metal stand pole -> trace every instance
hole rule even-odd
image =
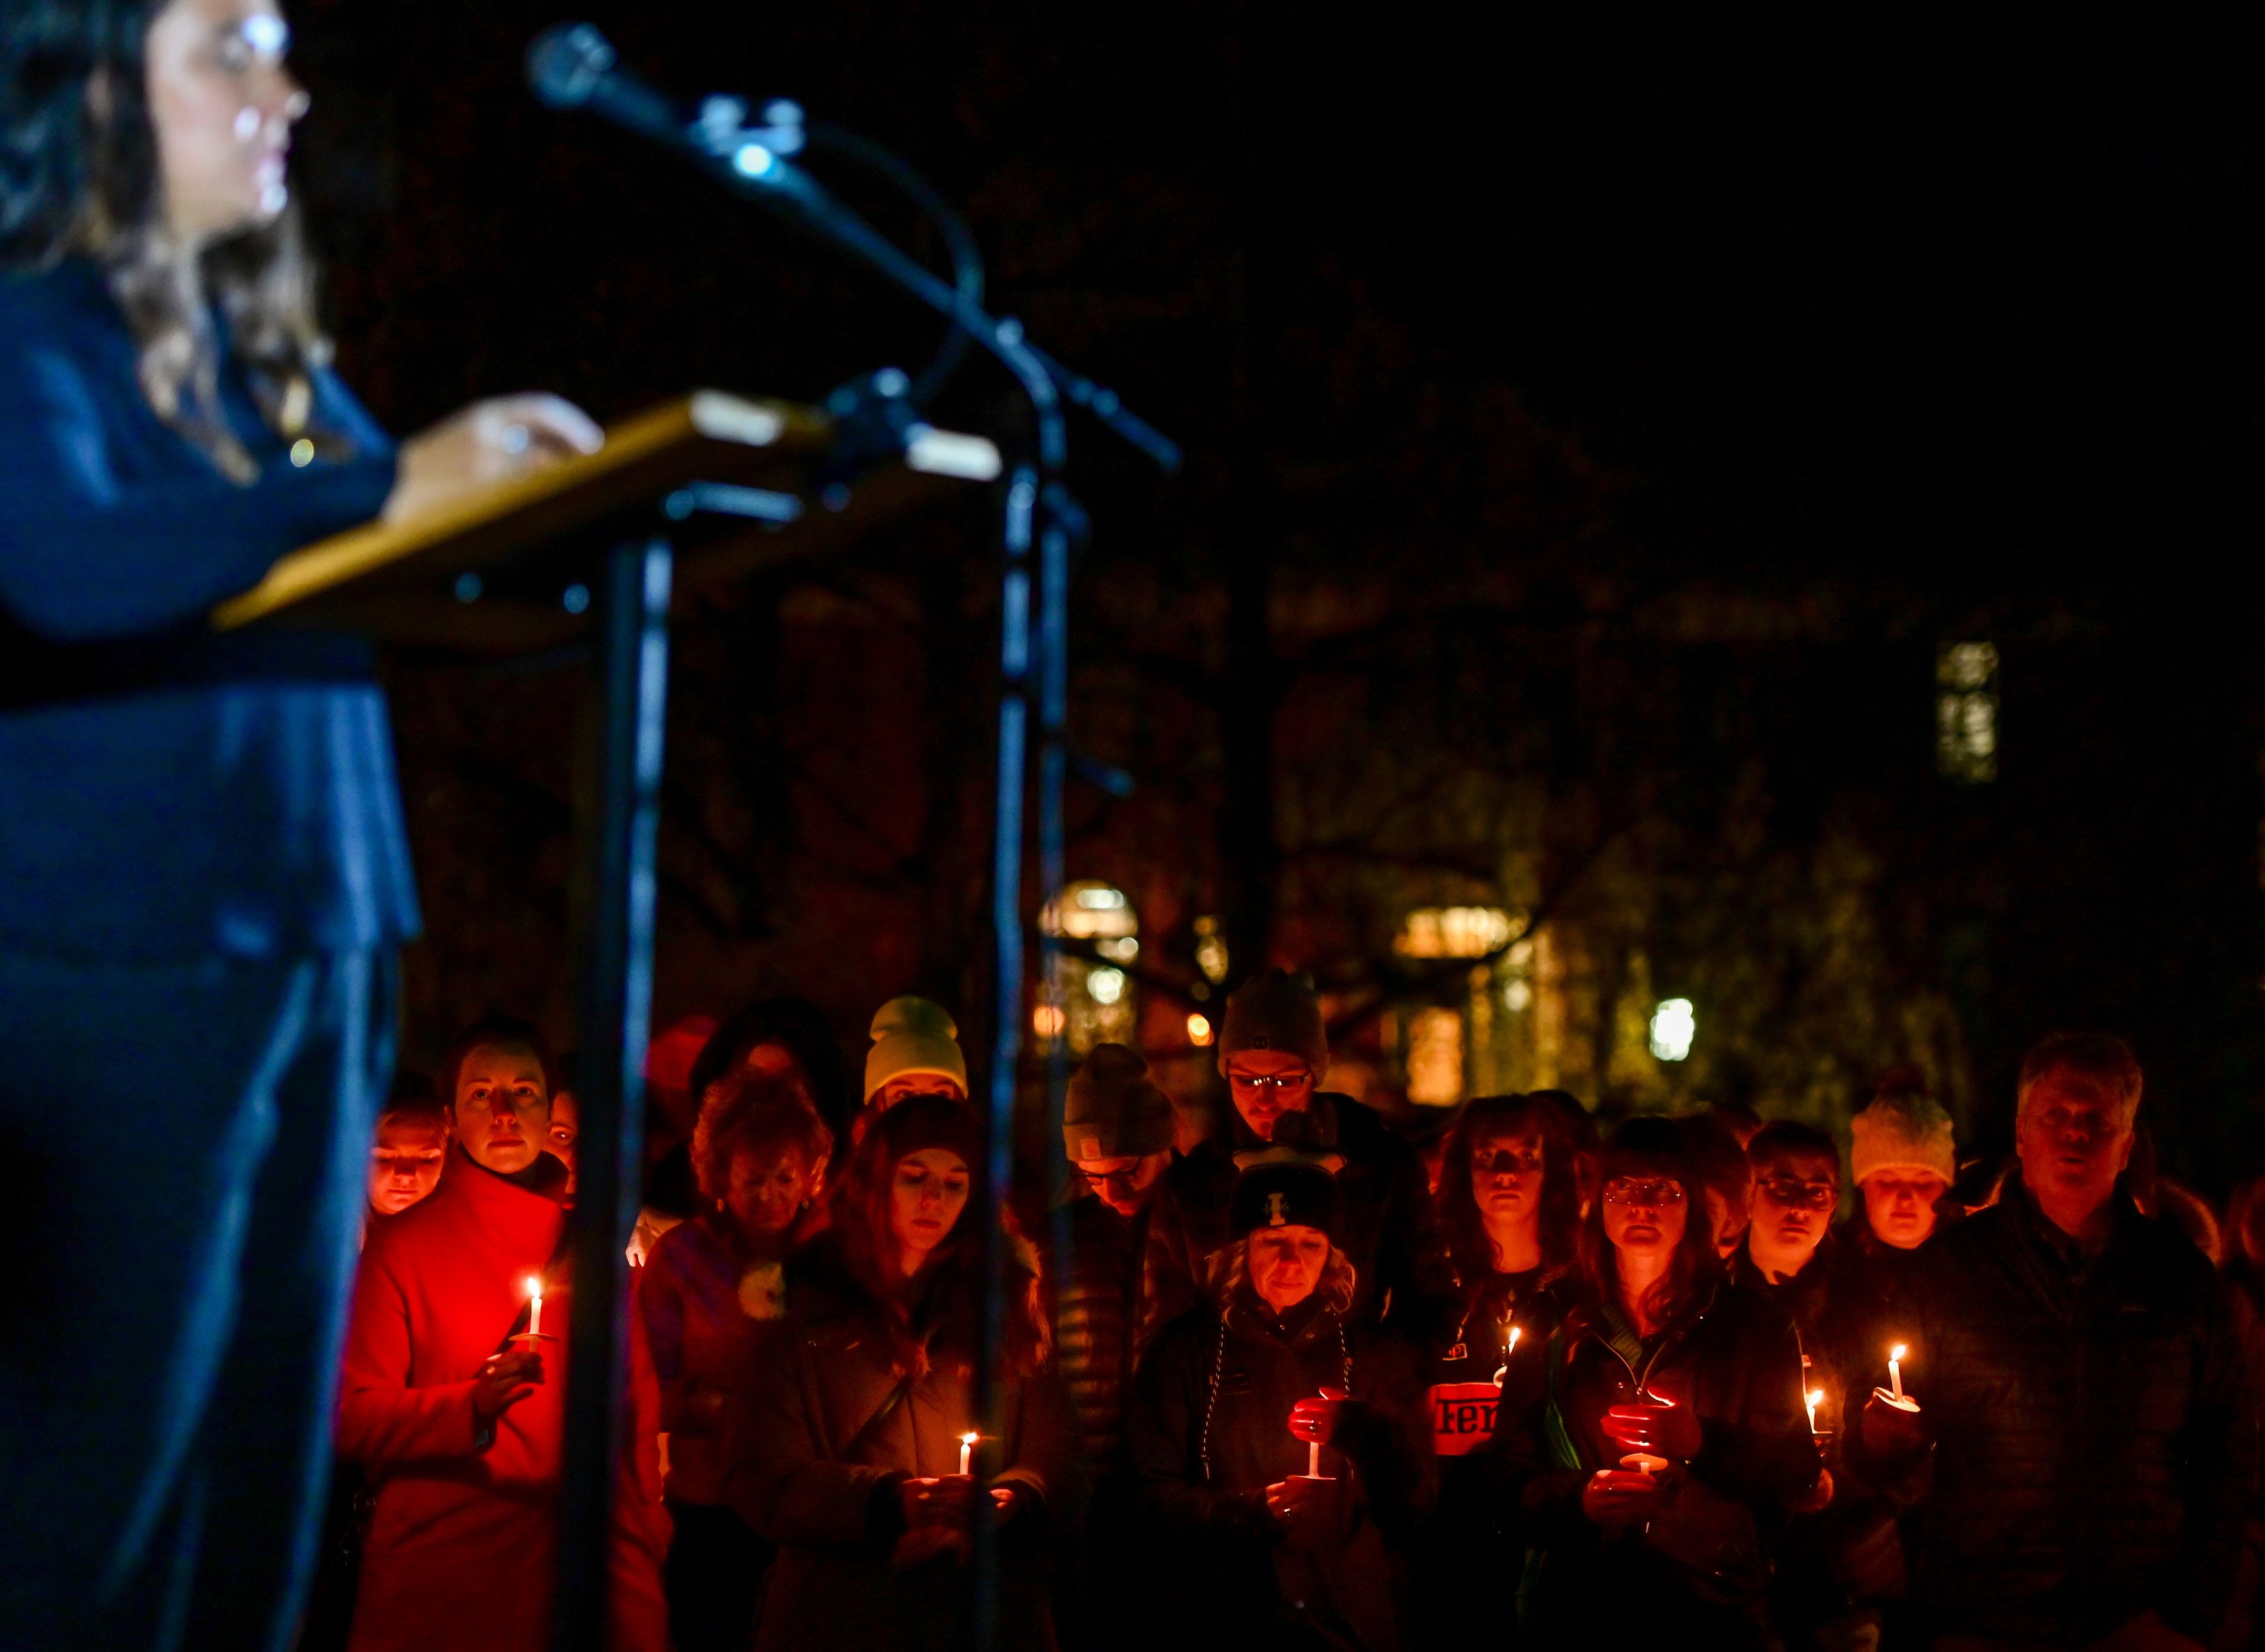
[[[577,1202],[570,1224],[572,1274],[568,1359],[550,1379],[566,1380],[552,1646],[560,1652],[602,1652],[608,1641],[611,1500],[623,1445],[621,1423],[626,1376],[627,1244],[639,1209],[645,1063],[651,1008],[656,885],[655,861],[667,667],[667,618],[674,561],[668,540],[656,537],[627,542],[611,551],[596,595],[595,666],[577,808],[578,866],[574,920],[581,1121]]]

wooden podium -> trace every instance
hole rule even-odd
[[[1001,473],[1001,455],[988,440],[914,426],[899,461],[850,475],[839,468],[834,421],[809,408],[700,390],[610,428],[605,447],[411,521],[358,528],[284,557],[257,586],[214,610],[215,627],[312,625],[361,632],[381,641],[493,654],[552,648],[587,637],[592,654],[576,787],[573,927],[582,1124],[577,1202],[570,1226],[573,1288],[553,1645],[599,1652],[606,1641],[610,1505],[625,1369],[626,1245],[637,1212],[655,910],[655,856],[667,666],[667,617],[674,585],[729,579],[770,562],[834,549],[883,518]]]

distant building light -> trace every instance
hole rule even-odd
[[[1134,935],[1138,930],[1138,919],[1123,891],[1096,880],[1082,880],[1067,884],[1042,908],[1038,921],[1044,933],[1081,940],[1115,940]]]
[[[1511,1012],[1518,1012],[1526,1009],[1532,1002],[1533,994],[1530,984],[1525,979],[1514,978],[1506,984],[1503,993],[1504,1006]]]
[[[1186,1030],[1190,1044],[1198,1047],[1209,1047],[1213,1042],[1213,1030],[1210,1020],[1203,1014],[1192,1013],[1186,1017]]]
[[[1999,655],[1994,644],[1986,641],[1943,644],[1937,652],[1937,767],[1942,777],[1963,783],[1985,783],[1996,779],[1999,738]]]
[[[1119,937],[1101,939],[1095,943],[1097,954],[1119,963],[1129,963],[1137,957],[1140,944],[1135,936],[1126,935]]]
[[[1112,967],[1102,966],[1092,969],[1086,976],[1085,988],[1096,1002],[1104,1006],[1117,1003],[1125,991],[1126,979],[1123,972]]]
[[[1424,1106],[1453,1106],[1462,1099],[1464,1075],[1463,1017],[1457,1010],[1437,1007],[1422,1009],[1409,1022],[1406,1063],[1409,1101]]]
[[[1695,1038],[1695,1008],[1691,1000],[1674,997],[1659,1002],[1650,1021],[1650,1045],[1652,1055],[1660,1061],[1681,1061],[1688,1058]]]
[[[1103,885],[1089,885],[1075,888],[1074,899],[1076,906],[1091,910],[1122,909],[1127,903],[1121,891]]]
[[[1033,1013],[1033,1030],[1038,1038],[1050,1040],[1059,1036],[1062,1030],[1066,1021],[1065,1011],[1059,1006],[1039,1005]]]
[[[1409,912],[1394,944],[1396,951],[1406,957],[1429,958],[1475,958],[1488,957],[1509,944],[1517,922],[1511,912],[1494,907],[1457,906],[1418,909]]]
[[[1197,917],[1192,927],[1198,938],[1194,955],[1198,969],[1212,986],[1219,986],[1226,980],[1230,964],[1229,953],[1221,934],[1221,921],[1215,914]]]

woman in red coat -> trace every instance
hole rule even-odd
[[[485,1022],[461,1038],[448,1067],[455,1144],[437,1190],[399,1217],[375,1223],[364,1254],[348,1336],[339,1420],[339,1453],[362,1466],[377,1488],[355,1606],[351,1652],[542,1652],[549,1637],[564,1401],[563,1359],[571,1309],[561,1246],[565,1167],[540,1149],[550,1111],[546,1069],[532,1028]],[[634,1454],[617,1491],[612,1590],[615,1646],[637,1652],[663,1652],[666,1640],[658,1570],[666,1537],[658,1500],[655,1388],[641,1339],[633,1339],[630,1440]],[[543,1281],[540,1337],[528,1338],[531,1283]]]

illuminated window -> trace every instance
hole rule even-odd
[[[1083,880],[1067,884],[1040,913],[1040,926],[1045,933],[1070,941],[1089,942],[1095,957],[1060,955],[1052,979],[1045,984],[1033,1029],[1042,1047],[1066,1035],[1072,1053],[1082,1056],[1101,1041],[1133,1045],[1137,1031],[1137,990],[1126,968],[1139,957],[1138,920],[1122,891],[1097,880]]]
[[[1200,1013],[1191,1013],[1186,1018],[1187,1035],[1191,1044],[1199,1047],[1208,1047],[1213,1043],[1214,1032],[1210,1020]]]
[[[1203,915],[1194,921],[1193,928],[1196,935],[1195,961],[1205,981],[1214,988],[1225,983],[1230,965],[1229,953],[1221,932],[1221,921],[1217,915]]]
[[[1665,1062],[1679,1062],[1688,1058],[1695,1037],[1695,1008],[1691,1000],[1674,998],[1659,1001],[1650,1021],[1650,1049],[1655,1059]]]
[[[1509,911],[1490,907],[1460,906],[1418,909],[1409,912],[1393,945],[1403,956],[1425,958],[1477,958],[1489,956],[1508,944],[1518,920]]]
[[[1464,1080],[1464,1026],[1462,1015],[1452,1008],[1428,1008],[1417,1012],[1409,1021],[1407,1032],[1406,1058],[1409,1100],[1421,1105],[1452,1106],[1462,1100]]]
[[[1999,736],[1999,656],[1993,643],[1962,642],[1942,644],[1937,654],[1937,762],[1940,775],[1963,783],[1986,783],[1996,777]]]

